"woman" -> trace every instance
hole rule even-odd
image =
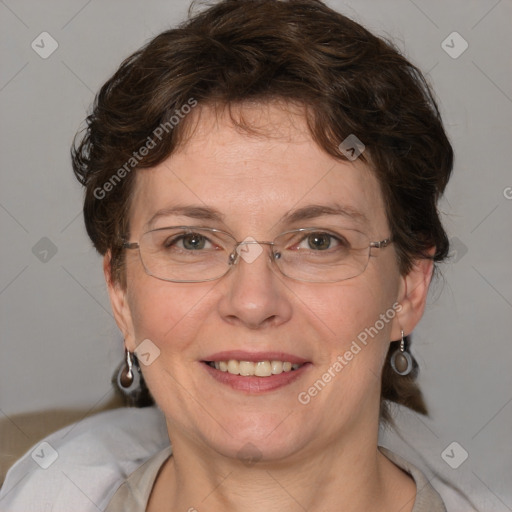
[[[447,257],[448,243],[435,206],[449,179],[453,156],[433,97],[420,72],[389,44],[316,0],[221,0],[176,29],[162,33],[128,59],[99,92],[85,132],[73,148],[73,169],[86,188],[84,215],[88,233],[104,260],[104,270],[114,315],[125,340],[126,360],[118,381],[128,392],[146,386],[165,417],[170,443],[131,474],[112,492],[106,511],[224,510],[399,511],[445,511],[441,498],[417,469],[377,444],[379,422],[391,420],[385,400],[395,401],[423,414],[427,411],[414,380],[417,366],[408,350],[408,337],[421,319],[435,263]]]

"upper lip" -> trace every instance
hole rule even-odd
[[[251,352],[240,350],[235,350],[233,351],[223,351],[212,354],[204,358],[203,361],[207,361],[209,362],[234,360],[255,362],[266,361],[278,361],[289,362],[293,364],[303,364],[309,361],[308,360],[298,356],[282,352],[278,352],[274,351],[270,352]]]

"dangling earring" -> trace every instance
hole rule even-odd
[[[412,371],[413,367],[413,362],[410,354],[405,350],[405,346],[404,333],[401,329],[401,335],[400,348],[395,351],[391,356],[390,362],[393,369],[396,373],[402,376],[408,375]]]
[[[119,387],[125,394],[129,394],[135,390],[139,385],[139,373],[135,370],[133,362],[133,355],[125,346],[125,360],[124,364],[120,368],[117,377],[117,382]]]

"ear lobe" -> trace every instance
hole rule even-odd
[[[126,289],[123,289],[120,283],[114,281],[111,271],[111,254],[108,250],[103,259],[103,269],[108,292],[111,305],[115,320],[118,327],[122,333],[125,340],[125,344],[128,349],[132,351],[135,349],[135,341],[132,318],[126,296]]]
[[[414,329],[423,315],[426,303],[430,283],[433,275],[434,263],[432,259],[425,259],[414,260],[413,266],[408,274],[401,277],[401,283],[397,301],[402,307],[397,314],[391,331],[392,340],[397,340],[401,338],[401,330],[403,330],[405,335],[409,335]],[[433,255],[435,247],[428,254]]]

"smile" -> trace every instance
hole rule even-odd
[[[215,369],[235,375],[247,377],[255,376],[258,377],[269,377],[283,373],[290,372],[297,370],[304,365],[296,363],[293,364],[288,361],[270,360],[256,361],[258,362],[231,359],[223,361],[207,361],[206,364]]]

